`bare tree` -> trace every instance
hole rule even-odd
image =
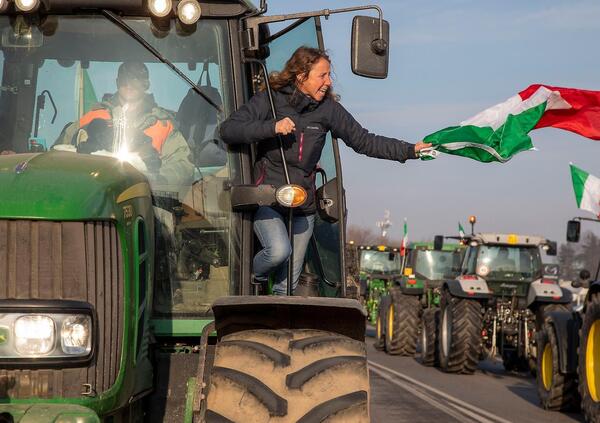
[[[576,253],[576,248],[570,243],[560,244],[559,250],[557,256],[560,272],[560,278],[566,280],[575,280],[577,277],[577,264],[575,259]]]
[[[352,241],[358,245],[369,245],[377,243],[379,237],[375,230],[369,228],[365,228],[357,225],[349,225],[347,229],[346,236],[346,241]]]

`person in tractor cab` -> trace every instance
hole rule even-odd
[[[505,247],[500,247],[496,258],[494,264],[499,270],[506,271],[516,271],[516,266],[515,261],[509,257],[509,250]]]
[[[176,126],[173,114],[157,105],[152,94],[146,92],[150,88],[149,73],[145,64],[140,62],[124,62],[119,67],[116,81],[117,93],[105,95],[102,102],[96,105],[76,122],[67,125],[59,137],[56,144],[64,144],[75,145],[79,153],[91,153],[103,151],[119,154],[121,152],[136,153],[143,164],[136,163],[135,159],[131,160],[134,165],[144,172],[153,184],[164,185],[186,185],[192,180],[194,167],[190,160],[190,150],[187,142]]]
[[[417,159],[421,150],[431,145],[420,142],[414,144],[373,134],[364,129],[340,103],[333,92],[330,70],[331,64],[328,55],[319,49],[301,46],[293,54],[281,72],[271,74],[269,78],[278,117],[273,120],[267,92],[262,91],[230,116],[220,127],[221,137],[226,144],[246,143],[257,143],[257,159],[254,169],[255,184],[271,184],[277,187],[286,184],[277,136],[282,136],[291,184],[299,184],[306,190],[308,197],[305,203],[294,211],[293,231],[294,237],[293,278],[292,289],[296,288],[304,260],[305,253],[312,234],[316,210],[315,195],[315,172],[329,131],[333,137],[342,139],[345,143],[359,153],[372,157],[397,161],[403,163],[408,159]],[[292,252],[286,229],[286,211],[280,208],[262,206],[255,213],[254,228],[263,249],[256,254],[253,263],[255,281],[263,285],[272,272],[274,277],[273,294],[285,295],[287,291],[287,261]]]

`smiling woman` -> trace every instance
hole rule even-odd
[[[314,218],[317,208],[315,198],[315,177],[328,132],[335,138],[340,138],[349,146],[359,153],[372,157],[404,162],[418,157],[418,151],[430,145],[420,142],[415,145],[396,139],[372,134],[360,125],[332,94],[331,65],[329,56],[320,49],[303,46],[294,52],[281,71],[271,74],[269,78],[276,114],[274,120],[268,94],[264,91],[256,95],[221,125],[221,136],[227,144],[258,143],[254,172],[255,184],[269,184],[279,187],[286,184],[300,185],[307,193],[306,201],[294,210],[293,235],[293,262],[292,291],[296,286],[304,260],[304,256],[314,227]],[[263,248],[254,258],[254,272],[257,284],[264,285],[271,274],[274,281],[273,292],[283,296],[287,291],[286,263],[292,251],[284,221],[286,211],[279,207],[260,207],[255,215],[254,228]]]

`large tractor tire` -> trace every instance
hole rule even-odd
[[[373,345],[376,350],[383,351],[385,350],[385,341],[386,319],[386,314],[387,306],[389,303],[389,296],[385,295],[381,297],[378,308],[377,315],[375,323],[375,341]]]
[[[536,330],[540,330],[545,322],[548,313],[556,311],[570,311],[570,306],[563,304],[550,303],[546,304],[541,304],[537,309],[535,314]]]
[[[574,374],[562,374],[560,371],[559,361],[558,342],[554,328],[550,323],[545,323],[538,331],[536,335],[536,340],[538,348],[537,365],[538,370],[536,376],[538,394],[543,408],[555,411],[572,409],[576,408],[579,400],[577,389],[576,379]]]
[[[439,343],[438,339],[439,333],[439,323],[440,309],[436,307],[424,310],[421,321],[421,361],[424,366],[439,366]]]
[[[268,421],[272,423],[303,422],[369,422],[369,383],[365,347],[363,343],[335,333],[315,330],[265,330],[242,331],[222,337],[216,348],[207,400],[206,422],[225,422],[247,423]]]
[[[482,319],[481,304],[476,300],[453,297],[446,289],[442,296],[441,302],[439,340],[440,367],[447,373],[457,373],[470,374],[474,373],[477,367],[481,350],[481,341]]]
[[[403,293],[398,289],[394,288],[390,290],[390,296],[391,300],[388,306],[386,319],[385,336],[385,351],[389,354],[407,356],[415,356],[420,320],[420,316],[422,309],[418,296],[401,294]]]
[[[578,368],[579,376],[579,390],[581,398],[581,407],[587,423],[600,423],[600,293],[595,293],[590,299],[587,305],[583,320],[579,351],[579,364]]]

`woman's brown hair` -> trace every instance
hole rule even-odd
[[[297,48],[288,61],[281,72],[272,72],[269,76],[269,82],[273,90],[277,91],[287,86],[295,86],[298,76],[303,74],[305,79],[308,78],[308,75],[313,66],[321,59],[325,59],[331,64],[329,56],[323,51],[319,49],[305,46]],[[332,97],[336,97],[333,93],[333,91],[330,87],[329,93]]]

